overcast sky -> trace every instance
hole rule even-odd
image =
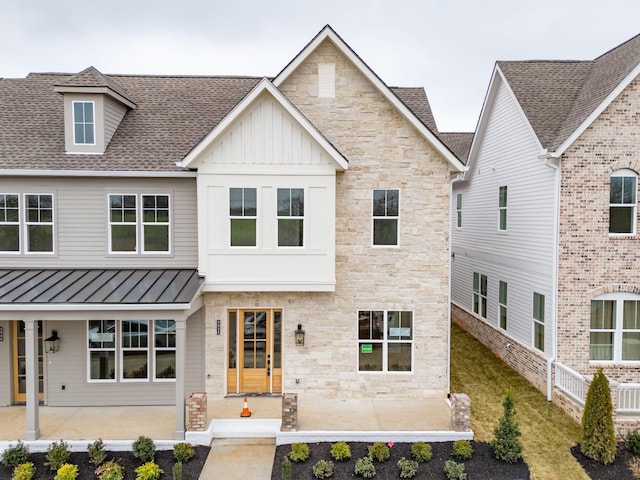
[[[440,131],[474,131],[495,61],[535,59],[592,59],[640,33],[640,0],[408,0],[156,0],[0,0],[0,77],[24,77],[30,72],[78,72],[91,65],[104,73],[274,76],[328,23],[388,86],[423,86],[426,90]]]

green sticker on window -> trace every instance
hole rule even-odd
[[[361,344],[361,353],[369,353],[369,354],[373,352],[373,345],[371,344]]]

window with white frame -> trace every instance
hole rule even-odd
[[[137,194],[108,194],[109,208],[109,252],[114,253],[139,253],[138,238],[142,237],[142,244],[141,253],[146,254],[170,253],[170,196],[166,194],[142,194],[140,203]]]
[[[277,188],[277,198],[278,246],[283,247],[299,247],[303,246],[304,230],[304,189],[298,188]]]
[[[535,292],[533,294],[533,343],[535,348],[543,352],[545,348],[545,296],[539,293]]]
[[[609,234],[635,234],[636,230],[636,206],[637,176],[635,172],[631,170],[623,169],[613,173],[610,178],[610,195],[609,218]]]
[[[508,287],[507,282],[499,281],[499,310],[499,327],[505,330],[507,329],[507,311],[508,313],[507,303]]]
[[[640,361],[640,295],[621,293],[614,293],[601,296],[591,301],[590,338],[590,352],[589,357],[591,361],[635,362]]]
[[[18,194],[12,194],[4,193],[0,195],[0,252],[20,252],[20,217],[19,213],[20,203]]]
[[[366,310],[358,312],[358,371],[363,372],[407,372],[412,371],[413,331],[413,311],[374,311]]]
[[[95,118],[94,114],[95,106],[93,101],[73,101],[73,108],[74,144],[81,145],[95,145]]]
[[[372,210],[373,232],[373,246],[396,246],[400,243],[398,242],[399,222],[399,190],[395,189],[387,190],[373,190]]]
[[[143,253],[165,253],[170,251],[170,231],[169,208],[169,195],[147,194],[142,194],[142,221]]]
[[[25,211],[26,251],[30,253],[53,253],[53,195],[49,194],[25,194]]]
[[[499,231],[507,231],[507,186],[500,186],[499,189]]]
[[[456,212],[457,216],[456,223],[457,228],[461,228],[462,226],[462,195],[463,194],[459,193],[456,196]]]
[[[109,194],[109,221],[110,235],[109,237],[110,251],[119,253],[128,252],[133,253],[137,252],[137,196],[134,194]]]
[[[487,315],[487,276],[474,272],[473,275],[473,312],[485,318]]]
[[[88,320],[88,347],[89,381],[115,381],[116,365],[116,324],[115,320]]]
[[[176,379],[176,324],[175,320],[154,320],[154,370],[156,379]]]
[[[257,188],[230,188],[229,195],[230,239],[230,246],[249,246],[253,247],[257,246]]]
[[[122,363],[121,378],[124,380],[148,380],[149,376],[149,320],[121,320],[121,343],[122,347],[121,352]]]

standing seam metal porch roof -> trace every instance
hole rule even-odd
[[[203,280],[194,269],[0,269],[0,305],[5,304],[120,304],[187,304],[193,299]]]

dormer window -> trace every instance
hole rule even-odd
[[[74,145],[95,145],[95,104],[91,101],[73,101]]]

